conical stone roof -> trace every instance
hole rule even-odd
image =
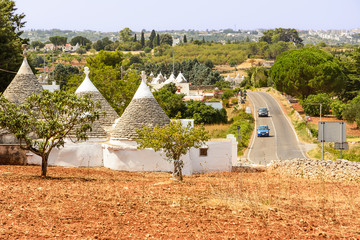
[[[117,118],[119,118],[118,114],[116,112],[102,95],[94,85],[89,78],[88,75],[90,73],[88,67],[85,67],[85,71],[86,76],[84,80],[80,86],[79,86],[75,92],[76,95],[81,96],[85,95],[86,94],[90,94],[91,98],[94,102],[100,101],[100,105],[101,107],[100,111],[104,111],[106,112],[105,116],[101,115],[98,121],[99,121],[100,125],[106,130],[111,128]]]
[[[138,136],[136,129],[142,129],[142,125],[153,128],[157,125],[162,126],[170,123],[170,120],[164,111],[160,106],[154,97],[150,90],[146,84],[145,73],[142,74],[143,79],[132,100],[124,112],[115,126],[114,130],[111,134],[111,140],[135,140]]]
[[[176,80],[177,83],[187,83],[187,81],[181,72],[180,72],[177,77]]]
[[[33,73],[27,61],[25,56],[22,64],[16,75],[12,81],[6,89],[3,94],[6,99],[16,104],[16,105],[20,105],[25,103],[27,98],[32,95],[32,93],[40,94],[43,90],[41,85]]]

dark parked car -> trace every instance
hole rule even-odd
[[[258,110],[258,116],[261,117],[268,117],[268,109],[264,107],[260,108]]]

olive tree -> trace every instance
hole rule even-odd
[[[162,151],[165,155],[167,161],[173,162],[174,166],[173,175],[178,181],[183,181],[182,170],[184,164],[182,159],[181,161],[181,156],[185,155],[192,147],[198,148],[202,146],[208,138],[208,134],[207,133],[202,125],[196,128],[194,128],[189,125],[185,127],[182,125],[180,121],[174,121],[169,124],[162,127],[157,126],[153,129],[145,126],[142,130],[138,130],[138,139],[136,140],[138,144],[140,149],[148,148],[152,148],[156,151]]]
[[[25,104],[18,106],[1,96],[0,99],[0,126],[8,130],[14,134],[19,141],[20,147],[25,150],[29,150],[42,158],[42,169],[41,176],[46,177],[47,172],[48,158],[53,148],[55,147],[59,148],[64,146],[65,142],[65,138],[70,132],[74,137],[74,141],[87,140],[87,131],[91,131],[93,122],[99,118],[98,103],[94,103],[90,98],[90,96],[78,97],[74,94],[62,91],[56,91],[52,93],[48,91],[43,91],[40,95],[32,94],[27,100]]]

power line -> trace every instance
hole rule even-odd
[[[18,72],[15,72],[3,69],[0,68],[0,71],[2,71],[15,74]]]

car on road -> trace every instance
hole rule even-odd
[[[266,136],[269,137],[269,133],[270,129],[269,129],[268,125],[259,125],[258,129],[257,130],[257,135],[258,137],[262,137]]]
[[[262,107],[258,109],[258,116],[261,117],[268,117],[268,109],[266,107]]]

